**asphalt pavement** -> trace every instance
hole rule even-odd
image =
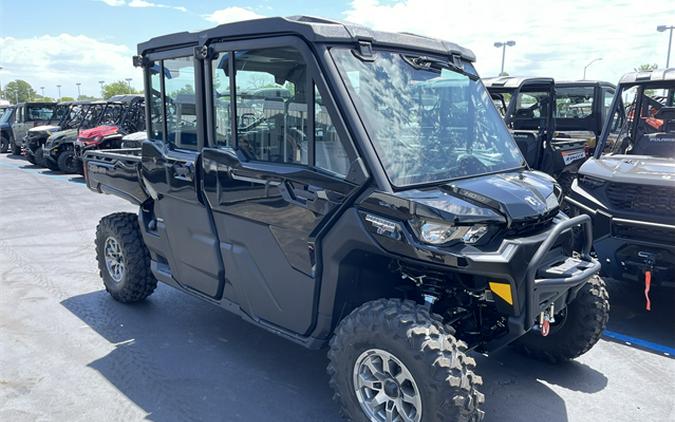
[[[96,267],[93,241],[96,226],[101,216],[118,211],[136,212],[132,205],[116,197],[96,194],[87,189],[81,176],[59,174],[30,164],[19,157],[4,154],[0,156],[0,421],[340,421],[327,384],[325,351],[310,351],[249,324],[219,308],[163,285],[144,303],[132,305],[119,304],[106,295]],[[590,352],[573,362],[555,366],[530,360],[507,348],[488,357],[477,355],[478,371],[485,383],[487,421],[585,421],[675,421],[675,289],[652,289],[652,312],[646,312],[641,288],[610,281],[612,314],[607,334]]]

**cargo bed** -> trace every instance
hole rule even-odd
[[[96,150],[86,152],[83,158],[84,174],[86,182],[88,188],[96,192],[116,195],[135,204],[143,204],[149,197],[142,184],[140,175],[141,161],[141,148],[133,148],[131,149]]]

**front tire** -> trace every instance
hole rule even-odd
[[[609,297],[604,280],[595,275],[579,290],[575,299],[567,307],[564,311],[556,315],[556,323],[551,324],[550,334],[544,338],[538,331],[530,331],[513,343],[525,355],[541,360],[556,363],[573,359],[587,352],[598,342],[608,321],[610,308]]]
[[[475,361],[466,355],[466,344],[454,338],[452,328],[444,325],[440,317],[429,312],[426,308],[406,300],[382,299],[364,304],[341,321],[330,343],[328,372],[335,399],[339,404],[344,417],[352,421],[376,421],[399,420],[415,422],[456,421],[462,422],[481,421],[485,415],[480,408],[485,397],[477,389],[482,383],[482,378],[474,374]]]
[[[115,213],[102,218],[96,230],[96,253],[100,275],[108,292],[115,300],[125,303],[131,303],[143,300],[149,296],[156,289],[157,282],[150,270],[150,257],[149,252],[143,241],[137,216],[130,213]]]
[[[77,158],[73,149],[67,149],[60,153],[57,159],[57,164],[58,168],[61,172],[71,174],[80,173],[80,166],[78,164]]]
[[[10,147],[10,143],[8,139],[4,137],[0,137],[0,153],[6,153],[9,151]]]
[[[13,142],[11,142],[12,148],[12,154],[18,156],[22,155],[21,154],[21,147],[17,145]]]

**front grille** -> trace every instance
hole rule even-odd
[[[610,182],[606,191],[608,199],[614,209],[626,210],[636,212],[641,212],[659,215],[672,216],[675,212],[675,188],[669,187]]]
[[[522,236],[539,233],[549,228],[552,224],[555,217],[558,213],[558,208],[556,208],[547,213],[537,217],[534,217],[513,221],[507,232],[507,235],[512,236]]]
[[[612,231],[614,236],[626,239],[651,242],[668,245],[675,245],[675,230],[664,229],[659,227],[643,226],[620,223],[615,222],[612,227]]]

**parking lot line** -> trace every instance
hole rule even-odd
[[[603,334],[605,337],[634,346],[671,357],[675,357],[675,349],[667,346],[634,337],[609,330],[605,330]]]

